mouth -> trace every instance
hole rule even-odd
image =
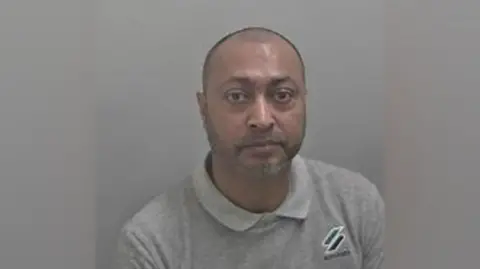
[[[249,152],[249,156],[250,155],[261,157],[265,157],[270,156],[280,148],[281,148],[281,144],[277,143],[253,143],[255,144],[250,144],[242,148],[247,152]]]
[[[244,148],[262,148],[277,147],[281,146],[281,143],[275,142],[259,142],[257,143],[251,143],[244,146]]]

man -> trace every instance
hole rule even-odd
[[[211,150],[191,175],[151,201],[124,226],[120,235],[116,269],[231,269],[235,268],[254,269],[301,269],[305,268],[372,269],[382,268],[383,258],[384,204],[375,186],[359,174],[317,161],[305,159],[298,155],[305,134],[306,120],[306,101],[305,68],[301,55],[292,43],[279,33],[264,28],[252,27],[237,31],[223,38],[211,49],[206,58],[203,71],[203,91],[197,94],[198,103]]]

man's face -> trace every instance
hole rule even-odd
[[[305,133],[306,122],[305,85],[301,63],[293,49],[282,40],[273,37],[271,41],[262,42],[230,40],[219,47],[212,60],[205,93],[199,93],[198,100],[209,142],[213,152],[233,169],[240,169],[259,176],[275,175],[297,154],[300,149]]]

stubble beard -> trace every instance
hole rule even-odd
[[[212,154],[220,156],[222,161],[227,165],[229,170],[239,173],[245,174],[251,177],[261,179],[272,178],[278,176],[289,168],[293,158],[295,157],[300,150],[305,134],[306,124],[304,119],[302,134],[300,141],[292,146],[287,148],[283,148],[285,155],[285,157],[278,161],[274,162],[266,162],[253,165],[248,165],[241,161],[240,158],[241,149],[237,150],[235,147],[229,148],[222,146],[222,142],[209,116],[206,116],[204,122],[204,128],[206,132],[208,141],[209,142]]]

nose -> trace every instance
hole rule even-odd
[[[260,131],[267,130],[271,129],[274,124],[274,120],[271,109],[268,104],[264,98],[260,97],[252,106],[250,110],[250,114],[248,120],[248,127],[251,129]]]

